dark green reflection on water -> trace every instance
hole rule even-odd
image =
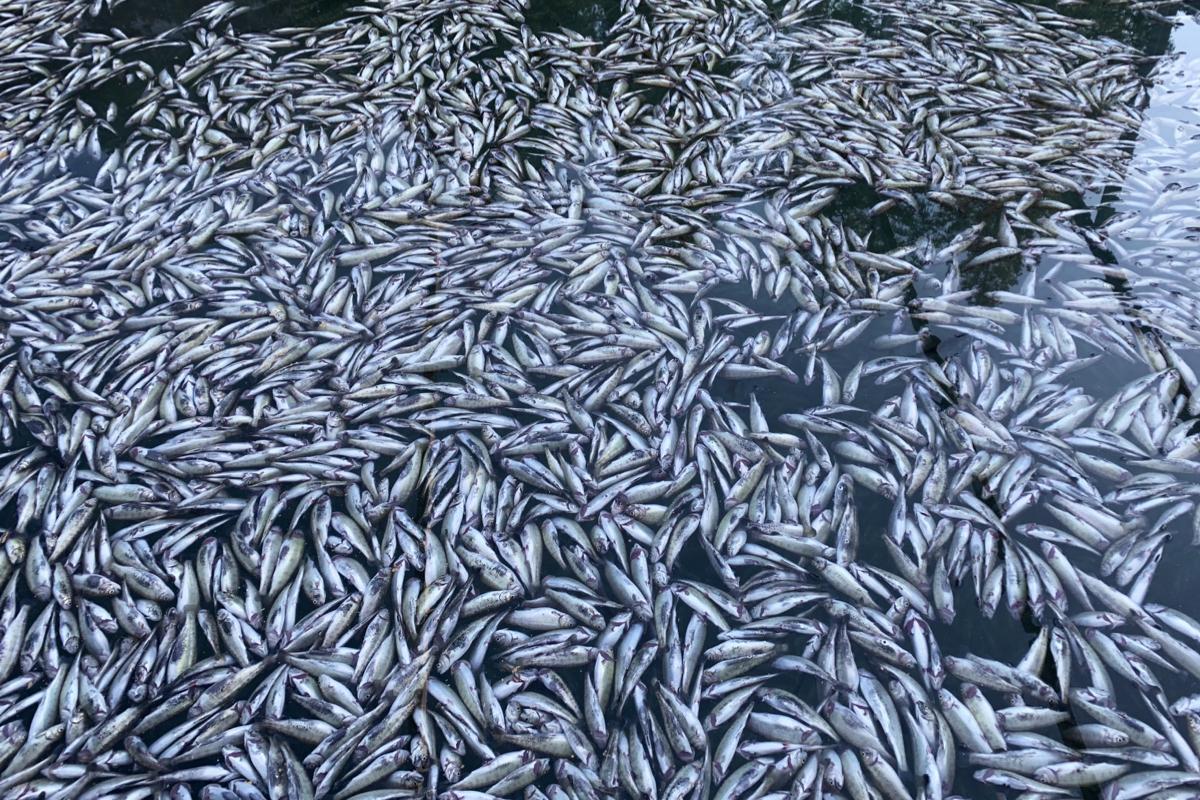
[[[169,33],[185,23],[198,11],[212,4],[210,0],[157,0],[153,3],[142,0],[124,0],[105,7],[88,27],[93,30],[105,31],[116,28],[128,35],[159,36]],[[233,26],[242,31],[266,31],[288,27],[317,27],[341,19],[354,3],[349,0],[243,0],[237,3],[240,8]]]
[[[1066,16],[1085,21],[1089,24],[1091,35],[1107,37],[1129,44],[1147,54],[1158,54],[1166,51],[1170,40],[1172,26],[1169,17],[1180,7],[1189,4],[1171,4],[1163,3],[1159,9],[1150,8],[1148,3],[1145,7],[1134,8],[1134,4],[1112,0],[1087,0],[1083,2],[1056,2],[1052,0],[1043,0],[1037,3],[1053,9]]]
[[[554,31],[565,29],[600,40],[604,38],[621,13],[621,3],[617,0],[572,0],[568,3],[557,0],[529,0],[525,18],[526,24],[534,31]]]

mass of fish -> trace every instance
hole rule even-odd
[[[1133,151],[1180,145],[1139,131],[1156,70],[1184,67],[1097,32],[1074,8],[995,0],[623,0],[599,35],[531,23],[526,0],[370,0],[321,25],[249,25],[245,3],[217,0],[162,31],[145,0],[5,0],[0,22],[0,798],[34,798],[712,800],[1200,797],[1200,603],[1156,572],[1200,543],[1200,337],[1194,184],[1142,170]],[[1126,209],[1099,220],[1092,200],[1124,185]],[[1171,7],[1146,1],[1121,8],[1163,26]]]

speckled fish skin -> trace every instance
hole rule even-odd
[[[1135,136],[1153,100],[1144,71],[1186,68],[1094,31],[1069,0],[1057,8],[1008,2],[621,1],[593,32],[546,26],[519,0],[368,0],[315,27],[307,12],[212,1],[159,30],[133,0],[54,0],[0,6],[0,692],[0,796],[7,798],[594,800],[1025,797],[1184,798],[1200,791],[1200,611],[1163,598],[1157,570],[1200,539],[1197,335],[1190,187],[1152,170],[1170,135]],[[1173,4],[1117,4],[1141,24],[1168,27]],[[1125,206],[1103,221],[1081,200],[1123,185]],[[1005,625],[1034,631],[1009,648]]]

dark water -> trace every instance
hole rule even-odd
[[[293,27],[315,27],[341,19],[354,4],[348,0],[240,0],[237,4],[240,9],[236,18],[236,29],[244,31],[264,31]],[[93,20],[89,27],[94,30],[107,30],[117,28],[130,35],[157,36],[176,30],[201,9],[210,4],[202,0],[163,0],[159,2],[147,3],[126,0],[103,9]]]

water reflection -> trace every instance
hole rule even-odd
[[[173,33],[198,12],[214,5],[213,0],[157,0],[153,2],[138,0],[113,0],[100,6],[100,12],[89,19],[88,30],[105,32],[115,29],[132,36],[160,36]],[[267,31],[293,27],[318,27],[342,17],[353,3],[349,0],[235,0],[235,9],[233,14],[234,26],[239,31]]]
[[[1179,3],[1162,0],[1134,3],[1117,0],[1044,0],[1043,4],[1065,15],[1083,21],[1096,36],[1107,36],[1132,45],[1149,55],[1165,52],[1170,37],[1172,17]]]
[[[562,2],[558,0],[528,0],[528,5],[525,15],[525,22],[535,31],[545,31],[568,30],[603,41],[621,12],[621,4],[619,0],[572,0],[572,2]]]
[[[1147,267],[1160,271],[1192,274],[1200,233],[1195,212],[1200,206],[1200,19],[1182,16],[1171,37],[1171,56],[1158,64],[1153,73],[1148,105],[1125,183],[1110,209],[1114,215],[1104,228],[1111,238],[1117,240],[1117,254],[1123,264],[1134,268]]]

